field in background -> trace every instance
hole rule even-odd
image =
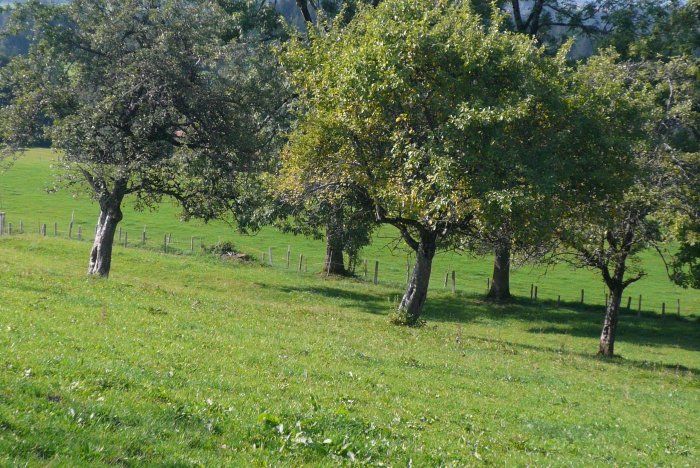
[[[386,315],[398,287],[384,284],[372,286],[353,280],[326,279],[270,267],[223,262],[213,257],[168,255],[136,249],[116,249],[114,274],[107,281],[87,278],[84,273],[89,244],[34,235],[20,238],[0,238],[0,423],[0,465],[148,464],[173,465],[315,465],[354,461],[402,466],[472,465],[476,464],[582,466],[611,465],[699,466],[697,422],[700,418],[700,328],[696,319],[643,314],[641,318],[622,315],[617,350],[623,357],[610,360],[595,358],[601,318],[599,307],[573,307],[521,300],[507,306],[494,306],[471,294],[433,291],[426,307],[427,326],[413,329],[389,325]]]
[[[291,269],[298,265],[299,253],[307,259],[309,272],[320,271],[325,247],[321,241],[282,233],[269,227],[254,235],[242,235],[224,223],[179,222],[179,208],[165,201],[156,212],[139,212],[131,210],[131,204],[127,203],[124,220],[120,225],[132,244],[140,243],[142,230],[146,227],[148,248],[162,250],[164,234],[172,234],[172,250],[188,253],[193,235],[197,237],[195,242],[210,245],[220,240],[230,240],[240,249],[259,258],[272,247],[274,266],[285,268],[287,247],[291,248]],[[75,231],[81,224],[85,237],[92,237],[98,213],[97,205],[85,196],[74,198],[67,190],[48,194],[46,189],[52,187],[55,181],[51,165],[54,155],[50,150],[30,150],[6,172],[0,172],[0,210],[7,213],[7,222],[11,222],[16,232],[21,219],[27,232],[37,234],[41,224],[46,223],[49,236],[53,235],[53,223],[58,223],[59,235],[66,236],[71,214],[75,214]],[[605,304],[605,289],[599,275],[590,271],[574,270],[564,265],[549,268],[525,266],[515,270],[512,276],[512,292],[517,296],[529,298],[531,285],[538,285],[538,298],[555,301],[560,294],[563,302],[579,302],[581,288],[585,289],[585,304]],[[650,252],[642,257],[649,274],[646,278],[629,288],[626,295],[633,296],[632,306],[635,310],[641,293],[643,310],[660,313],[662,303],[666,302],[666,312],[676,314],[677,300],[681,299],[681,315],[700,315],[700,292],[677,287],[668,281],[663,263],[655,253]],[[492,269],[491,258],[480,258],[443,252],[436,257],[431,290],[443,290],[445,273],[455,270],[458,291],[476,294],[484,293]],[[391,241],[396,238],[394,228],[385,227],[378,233],[372,245],[363,251],[362,257],[368,260],[371,280],[374,260],[379,260],[379,281],[397,286],[396,295],[400,292],[399,286],[405,282],[408,252]],[[116,274],[124,265],[117,259],[112,266]]]

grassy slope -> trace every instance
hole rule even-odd
[[[85,198],[72,198],[70,194],[64,191],[47,195],[44,189],[53,183],[50,166],[53,156],[49,150],[32,150],[4,174],[0,173],[0,209],[7,212],[8,220],[16,227],[22,219],[27,229],[37,233],[39,223],[48,223],[50,232],[54,222],[58,222],[61,234],[65,235],[71,212],[75,212],[76,224],[82,224],[85,234],[91,234],[98,213],[96,205]],[[133,242],[139,240],[143,226],[147,226],[151,247],[160,248],[164,233],[173,233],[176,246],[188,250],[191,236],[202,236],[205,243],[213,243],[220,239],[231,239],[245,251],[259,255],[272,247],[277,266],[281,264],[288,245],[292,248],[292,264],[297,263],[299,253],[303,253],[309,260],[309,271],[319,271],[323,258],[323,245],[320,241],[280,233],[273,229],[266,229],[254,236],[242,236],[220,222],[204,226],[198,222],[180,223],[177,218],[178,208],[164,203],[158,212],[135,212],[127,208],[122,226]],[[586,289],[586,304],[604,304],[604,288],[598,275],[588,271],[574,271],[564,265],[549,269],[525,267],[515,271],[512,278],[512,290],[517,295],[528,297],[531,283],[539,285],[539,298],[554,299],[561,295],[563,301],[578,301],[581,288]],[[650,276],[628,289],[636,308],[638,294],[643,294],[643,309],[660,313],[661,303],[666,302],[667,310],[676,313],[676,300],[680,298],[683,315],[700,314],[700,292],[684,290],[673,285],[667,280],[662,261],[650,252],[642,257]],[[441,254],[436,258],[432,286],[434,290],[442,289],[445,271],[456,270],[458,289],[469,293],[484,292],[491,269],[490,258],[476,258],[451,254]],[[401,250],[392,252],[387,246],[394,237],[394,230],[388,227],[381,230],[373,245],[362,254],[373,264],[374,259],[380,260],[380,280],[399,286],[406,278],[406,252]],[[117,270],[125,266],[118,262],[113,266]]]
[[[259,266],[231,265],[203,257],[192,258],[116,248],[114,274],[108,281],[90,280],[83,275],[89,244],[35,237],[0,240],[0,349],[4,350],[0,367],[0,462],[40,464],[53,459],[63,464],[131,462],[192,464],[259,463],[317,464],[349,459],[420,464],[532,463],[561,465],[628,464],[700,465],[697,424],[700,419],[700,330],[697,321],[644,314],[641,318],[623,317],[618,348],[624,359],[608,361],[593,358],[600,319],[599,310],[555,309],[526,301],[507,307],[487,307],[473,296],[434,291],[427,309],[428,325],[415,330],[388,325],[385,315],[394,286],[371,287],[352,280],[327,280]]]

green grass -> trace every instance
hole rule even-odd
[[[89,279],[84,275],[90,243],[30,235],[0,238],[0,437],[0,465],[160,464],[165,465],[322,465],[357,462],[401,466],[498,464],[503,465],[700,465],[700,384],[700,328],[696,316],[662,317],[648,309],[640,316],[622,314],[616,351],[622,356],[611,360],[595,357],[602,318],[601,306],[522,299],[499,307],[481,299],[489,260],[443,255],[437,270],[457,269],[460,289],[455,297],[435,281],[426,308],[427,326],[416,328],[395,327],[386,320],[403,280],[405,258],[394,256],[377,241],[367,254],[383,263],[386,282],[376,286],[352,279],[341,280],[252,264],[226,263],[210,256],[169,255],[142,249],[116,247],[110,280]],[[95,206],[62,193],[48,195],[37,190],[51,179],[46,152],[34,151],[0,178],[0,196],[11,223],[24,218],[25,224],[66,220],[75,209],[76,219],[88,226],[96,215]],[[228,237],[249,252],[275,246],[280,258],[290,243],[294,250],[321,257],[322,244],[266,230],[255,238],[236,235],[227,226],[177,223],[175,207],[165,205],[156,213],[127,213],[125,224],[130,231],[146,223],[152,233],[169,232],[186,239],[192,233],[204,234],[209,242]],[[602,290],[593,275],[558,268],[543,275],[540,270],[519,270],[515,276],[516,291],[527,296],[530,282],[537,282],[545,298],[558,289],[565,299],[576,299],[580,287]],[[684,304],[698,304],[697,292],[678,291],[664,281],[658,266],[648,257],[652,274],[639,288],[647,298],[681,298]]]
[[[9,171],[0,174],[0,209],[7,212],[8,222],[12,222],[15,230],[22,219],[26,230],[37,234],[40,223],[46,223],[51,236],[54,222],[58,223],[60,235],[65,236],[71,213],[75,213],[76,225],[81,224],[86,237],[93,232],[98,212],[98,207],[85,196],[76,198],[66,191],[47,194],[46,189],[55,185],[51,166],[54,156],[49,150],[31,150],[13,165]],[[174,246],[184,252],[189,250],[191,236],[199,236],[205,244],[212,244],[220,240],[231,240],[243,250],[259,257],[271,247],[276,266],[284,266],[287,247],[291,247],[293,265],[297,264],[299,254],[303,253],[308,260],[309,271],[318,271],[322,267],[324,248],[321,241],[282,233],[272,228],[265,229],[255,235],[241,235],[224,223],[213,223],[206,225],[200,222],[181,223],[178,219],[179,208],[170,203],[164,203],[157,212],[136,212],[129,202],[121,225],[131,242],[138,242],[145,225],[149,238],[148,245],[153,249],[161,249],[164,233],[172,233]],[[540,298],[554,300],[560,295],[563,301],[579,301],[581,289],[585,289],[585,303],[603,305],[605,298],[605,289],[599,275],[591,271],[574,270],[564,265],[546,268],[525,266],[515,270],[512,275],[511,286],[513,293],[522,297],[529,297],[531,284],[537,284]],[[637,305],[638,295],[642,295],[642,308],[646,311],[661,312],[661,304],[666,302],[667,312],[675,313],[677,302],[680,298],[682,315],[693,316],[700,313],[700,291],[677,288],[667,278],[663,262],[655,253],[649,252],[641,257],[649,276],[628,289],[626,295],[634,297],[633,306]],[[445,272],[455,270],[458,290],[472,294],[483,293],[492,270],[491,258],[476,258],[472,256],[443,253],[436,257],[431,290],[442,290]],[[397,287],[405,282],[407,251],[394,242],[397,234],[392,227],[382,228],[374,241],[361,255],[369,260],[371,271],[374,260],[380,260],[380,281]],[[116,271],[126,266],[117,261],[113,266]]]
[[[322,278],[253,265],[226,264],[214,258],[177,256],[117,247],[114,273],[108,281],[85,278],[84,263],[90,244],[35,236],[0,240],[0,346],[4,351],[0,368],[0,464],[156,463],[161,464],[326,464],[353,460],[396,465],[493,464],[584,465],[615,464],[698,466],[700,459],[697,426],[700,416],[700,329],[695,319],[643,315],[622,317],[618,348],[623,357],[608,361],[593,356],[601,317],[599,308],[551,307],[550,303],[523,301],[497,308],[472,295],[434,291],[427,307],[428,325],[417,329],[391,326],[386,319],[396,287]]]

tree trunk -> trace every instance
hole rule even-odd
[[[108,277],[110,271],[113,243],[118,223],[122,220],[123,216],[120,206],[121,202],[121,197],[118,202],[113,201],[101,203],[101,209],[94,241],[90,256],[88,275],[103,277]]]
[[[307,0],[296,0],[296,3],[301,12],[305,22],[313,23],[312,17],[309,10]]]
[[[346,273],[343,254],[343,241],[341,236],[337,235],[332,228],[328,227],[326,235],[326,252],[324,264],[324,274],[345,275]]]
[[[330,220],[326,226],[326,252],[323,270],[324,274],[345,275],[346,273],[343,254],[344,250],[344,233],[343,212],[342,207],[331,207]]]
[[[495,252],[493,273],[491,285],[487,297],[493,299],[501,301],[510,299],[511,296],[509,287],[510,271],[510,247],[506,245],[496,247]]]
[[[436,248],[436,240],[434,235],[425,235],[420,241],[416,250],[416,261],[404,295],[398,309],[400,322],[409,325],[414,325],[418,323],[426,300],[431,273],[432,263]]]
[[[617,285],[610,289],[610,297],[606,309],[602,332],[600,338],[600,342],[598,354],[611,358],[614,354],[614,348],[619,312],[623,291],[622,285]]]

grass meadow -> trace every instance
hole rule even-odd
[[[291,250],[291,268],[297,267],[299,255],[304,254],[309,272],[321,271],[325,251],[323,241],[280,232],[270,227],[251,235],[240,234],[230,225],[220,222],[206,224],[196,221],[184,223],[179,221],[179,209],[173,203],[165,202],[155,211],[133,211],[133,201],[127,201],[121,228],[132,244],[139,244],[145,226],[147,234],[147,248],[161,252],[165,233],[172,236],[171,250],[189,254],[193,235],[197,237],[194,243],[210,245],[220,241],[231,241],[241,250],[260,259],[272,249],[274,266],[286,269],[286,251]],[[0,211],[5,211],[7,219],[16,231],[21,220],[27,233],[37,234],[41,224],[47,224],[48,235],[53,236],[53,224],[58,223],[59,236],[66,237],[71,215],[75,217],[75,228],[82,226],[85,238],[91,238],[99,211],[98,206],[85,195],[75,196],[67,190],[52,191],[57,178],[52,167],[55,157],[51,150],[37,149],[28,152],[12,165],[10,170],[0,174]],[[599,274],[593,271],[575,270],[566,265],[539,267],[525,265],[513,270],[510,289],[517,296],[529,298],[532,284],[538,286],[538,298],[555,301],[560,295],[563,302],[580,302],[581,289],[585,290],[585,304],[604,305],[605,289]],[[668,313],[676,313],[678,300],[681,304],[681,315],[700,316],[700,291],[683,289],[672,284],[667,278],[664,263],[654,251],[641,255],[648,277],[626,289],[626,296],[633,297],[632,306],[635,310],[642,294],[642,311],[660,313],[664,302]],[[472,294],[480,294],[486,291],[487,281],[492,272],[492,258],[445,252],[435,257],[431,290],[444,290],[444,274],[455,270],[457,290]],[[399,295],[401,285],[405,284],[407,259],[411,262],[409,252],[397,240],[398,232],[392,227],[384,227],[378,232],[372,245],[363,250],[362,258],[368,260],[370,281],[374,262],[379,260],[379,281],[396,287]],[[114,262],[114,272],[118,274],[120,263],[118,259]]]
[[[357,279],[325,278],[317,274],[323,254],[322,242],[268,230],[244,237],[225,224],[179,223],[176,207],[164,203],[157,212],[125,212],[123,228],[136,241],[145,225],[150,239],[146,249],[116,247],[109,280],[85,277],[90,242],[65,239],[65,229],[72,213],[88,235],[98,212],[89,200],[41,190],[52,182],[51,153],[34,149],[0,176],[0,209],[16,227],[22,218],[27,234],[0,239],[0,465],[62,466],[114,464],[143,465],[293,465],[366,464],[395,466],[536,465],[571,466],[620,465],[700,466],[700,353],[699,292],[675,288],[664,277],[663,264],[650,254],[642,258],[650,274],[630,292],[643,295],[643,311],[622,313],[616,350],[621,357],[606,360],[595,356],[602,318],[603,286],[594,274],[565,268],[520,268],[513,274],[514,303],[500,306],[482,300],[491,259],[447,254],[438,257],[426,311],[426,325],[418,328],[396,327],[387,320],[405,277],[406,251],[388,248],[392,232],[384,228],[363,256],[380,262],[380,285]],[[229,239],[245,252],[258,255],[273,247],[274,265],[225,262],[211,256],[187,254],[191,235],[210,243]],[[167,231],[180,243],[180,254],[164,254],[158,250]],[[457,294],[443,288],[442,275],[453,269],[457,275]],[[309,273],[298,273],[293,265],[301,252],[309,258]],[[530,284],[538,284],[540,300],[529,300]],[[292,269],[282,262],[288,245],[292,251]],[[39,223],[48,223],[49,236],[38,236]],[[581,287],[587,291],[586,304],[578,304]],[[675,316],[675,299],[681,300],[682,316]],[[660,302],[667,302],[667,316],[660,316]],[[59,223],[59,237],[52,237],[53,222]]]

